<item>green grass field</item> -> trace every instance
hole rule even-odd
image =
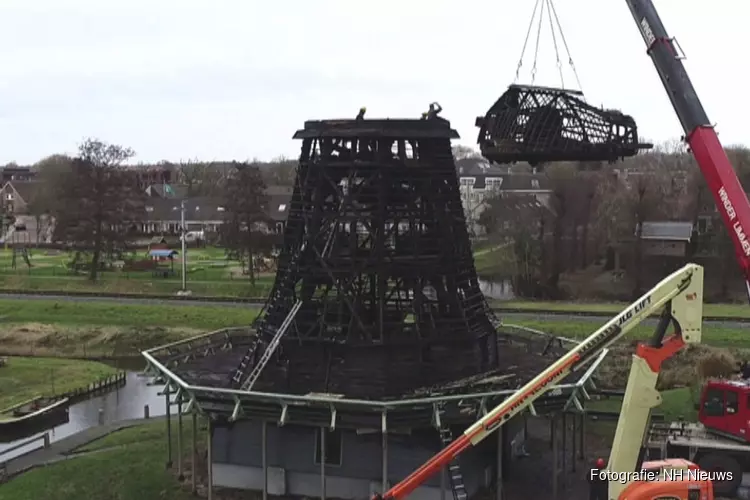
[[[54,300],[0,300],[0,352],[13,354],[82,355],[85,348],[87,355],[117,352],[119,356],[138,348],[146,348],[200,333],[227,327],[251,325],[260,310],[253,306],[232,307],[208,304],[194,305],[143,304]],[[533,328],[564,337],[580,339],[594,332],[601,324],[596,321],[570,321],[563,319],[553,321],[533,320],[508,317],[504,322]],[[709,345],[735,348],[750,347],[750,338],[744,329],[705,324],[702,340]],[[636,327],[627,337],[633,339],[646,339],[652,332],[652,327],[642,325]],[[733,308],[741,306],[715,306],[718,314],[739,316],[742,311]],[[514,302],[512,307],[522,307],[524,303]],[[619,306],[601,305],[602,310]]]
[[[156,304],[143,304],[106,302],[55,300],[0,300],[0,324],[36,323],[64,325],[91,325],[141,327],[149,326],[172,327],[190,327],[196,329],[210,330],[224,327],[248,325],[257,316],[258,308],[252,306],[224,307],[208,304],[184,305]]]
[[[655,412],[664,415],[665,421],[672,421],[682,418],[688,421],[693,421],[697,420],[697,412],[694,407],[694,404],[697,400],[696,396],[690,388],[677,388],[668,390],[661,391],[662,399],[662,404],[654,410]],[[590,409],[604,411],[619,412],[622,405],[622,400],[618,398],[611,398],[595,401],[586,402],[586,407]]]
[[[584,312],[606,314],[615,314],[624,310],[630,304],[612,302],[608,303],[594,302],[567,302],[561,301],[557,302],[549,301],[507,301],[493,303],[494,307],[503,308],[527,310],[530,312],[541,310],[546,310],[564,313]],[[746,304],[704,304],[703,309],[704,317],[750,318],[750,307]]]
[[[89,357],[125,357],[138,356],[142,350],[205,332],[222,328],[250,325],[260,311],[255,307],[225,307],[209,305],[156,305],[104,303],[96,302],[39,300],[0,300],[0,353],[35,356]]]
[[[32,266],[28,267],[20,256],[17,257],[16,268],[12,268],[12,250],[2,249],[0,253],[0,289],[13,289],[68,292],[83,291],[105,293],[132,293],[172,295],[181,289],[181,259],[174,262],[174,274],[165,278],[161,275],[154,276],[153,271],[131,271],[113,270],[103,272],[97,283],[90,282],[85,273],[73,274],[67,267],[73,256],[69,253],[52,250],[31,250],[30,261]],[[257,276],[255,286],[251,284],[248,276],[244,276],[239,262],[227,259],[223,250],[215,248],[188,249],[187,280],[191,291],[196,295],[238,297],[263,297],[269,292],[273,282],[273,273],[267,273]],[[147,258],[147,251],[143,249],[136,252],[137,258]],[[164,271],[172,268],[169,264],[163,264]]]
[[[84,452],[80,456],[28,472],[0,486],[0,497],[4,500],[34,500],[45,499],[66,500],[149,500],[153,499],[168,500],[187,500],[196,498],[190,492],[190,478],[186,479],[184,484],[179,483],[173,473],[165,469],[167,447],[164,419],[121,430],[92,443],[77,451]],[[200,449],[205,449],[205,426],[199,419],[198,444]],[[189,442],[193,422],[189,418],[184,420],[184,443]],[[183,446],[185,470],[190,471],[191,450],[187,444]],[[172,445],[176,454],[176,434],[173,430]],[[85,451],[97,451],[87,455]],[[205,472],[205,464],[199,466]]]
[[[593,321],[568,321],[564,320],[550,321],[509,318],[504,322],[511,325],[518,325],[539,330],[559,336],[574,339],[581,339],[591,334],[605,322],[600,323]],[[750,348],[750,325],[746,328],[736,328],[720,326],[712,324],[704,324],[702,331],[702,343],[714,346],[732,348]],[[653,334],[654,327],[641,324],[637,326],[627,334],[626,339],[645,340]]]
[[[7,365],[0,367],[0,413],[7,408],[40,395],[48,396],[63,393],[86,386],[98,380],[116,373],[115,369],[102,363],[85,361],[48,358],[7,357]]]

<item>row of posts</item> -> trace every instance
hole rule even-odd
[[[577,467],[576,461],[585,459],[586,441],[586,413],[571,413],[563,412],[550,418],[550,448],[552,452],[552,488],[553,498],[559,498],[560,488],[567,488],[568,472],[576,472]]]
[[[180,481],[184,480],[183,449],[183,406],[184,400],[181,390],[178,394],[176,403],[177,407],[177,437],[176,442],[177,448],[176,453],[178,477]],[[198,430],[197,413],[194,408],[191,414],[192,420],[192,453],[191,490],[193,494],[197,494],[197,465],[198,453],[197,434]],[[167,468],[173,467],[172,433],[171,396],[171,389],[165,390],[166,410],[167,444]],[[208,499],[212,500],[212,465],[211,427],[209,418],[207,442],[208,456]],[[149,419],[149,411],[148,406],[144,406],[144,417]]]
[[[586,437],[586,414],[563,413],[553,416],[550,420],[550,446],[552,453],[552,480],[553,498],[559,498],[560,487],[567,487],[567,472],[576,472],[576,461],[585,459]],[[176,451],[178,480],[184,480],[183,452],[183,395],[180,390],[177,397],[177,427]],[[191,413],[192,421],[192,458],[191,489],[193,494],[197,493],[197,460],[198,456],[197,433],[198,429],[197,412],[194,408]],[[503,429],[499,429],[497,436],[496,500],[503,500]],[[211,430],[211,420],[207,419],[207,500],[213,500],[213,460]],[[165,393],[166,407],[167,445],[167,467],[171,468],[173,464],[171,404],[171,390],[167,389]],[[326,448],[326,428],[321,428],[320,460],[321,490],[321,498],[325,500],[326,484],[325,464]],[[382,432],[382,492],[388,491],[388,445],[387,432]],[[266,438],[267,426],[264,420],[262,427],[262,466],[264,473],[263,500],[267,500],[267,488]],[[445,491],[449,488],[445,468],[441,474],[441,500],[445,500]],[[149,408],[144,406],[144,417],[149,418]],[[568,443],[572,444],[568,458]],[[527,437],[529,433],[524,428],[524,433]],[[561,485],[560,478],[561,474],[563,479]]]
[[[184,478],[182,445],[183,429],[183,396],[181,390],[177,397],[177,426],[176,453],[178,478],[181,482]],[[207,418],[207,500],[213,500],[213,460],[211,430],[211,420]],[[173,464],[172,435],[171,392],[168,388],[165,392],[167,439],[167,468],[171,468]],[[192,412],[192,458],[191,489],[193,494],[197,493],[197,413],[194,408]],[[326,438],[327,428],[321,427],[320,454],[321,499],[326,500]],[[263,421],[262,429],[261,448],[263,476],[263,485],[262,496],[263,500],[268,500],[267,455],[266,451],[267,441],[267,422]],[[382,492],[388,491],[388,435],[385,429],[382,433]],[[502,447],[502,432],[498,432],[498,492],[502,479],[502,462],[500,458]],[[441,472],[441,500],[446,500],[446,490],[449,489],[447,478],[447,467]],[[148,406],[144,406],[144,417],[148,419],[149,411]],[[502,500],[499,493],[496,500]]]

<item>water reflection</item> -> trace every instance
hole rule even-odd
[[[488,298],[498,300],[512,300],[516,298],[511,281],[507,279],[500,281],[492,281],[478,280],[481,292]]]
[[[125,385],[111,392],[71,405],[69,409],[68,422],[53,428],[49,430],[51,443],[98,425],[125,420],[143,418],[144,414],[144,406],[148,405],[151,417],[165,415],[165,396],[157,396],[162,386],[152,386],[148,385],[150,378],[142,376],[135,372],[128,372]],[[0,443],[0,462],[4,461],[39,447],[42,441],[36,442],[28,446],[7,454],[1,452],[13,446],[14,442],[25,441],[28,437],[12,442]],[[41,436],[43,431],[36,435]]]

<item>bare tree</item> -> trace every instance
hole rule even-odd
[[[470,159],[481,159],[483,158],[480,152],[469,146],[463,145],[453,145],[452,150],[453,156],[455,160]]]
[[[268,226],[269,222],[268,211],[269,199],[265,192],[265,187],[260,170],[256,165],[235,162],[233,169],[225,186],[224,193],[225,220],[221,227],[222,235],[222,240],[227,249],[234,253],[242,262],[246,262],[251,285],[255,286],[255,273],[254,256],[259,253],[263,253],[270,250],[269,243]]]
[[[70,156],[56,154],[47,157],[34,164],[32,168],[36,171],[36,186],[27,202],[27,212],[34,217],[36,224],[36,241],[40,241],[43,233],[47,235],[54,224],[53,215],[61,201],[57,195],[60,184],[64,181],[65,177],[71,175],[73,160]]]
[[[281,156],[268,163],[261,163],[254,161],[253,163],[258,165],[263,175],[265,183],[269,185],[292,186],[294,183],[297,164],[297,160]]]
[[[547,283],[551,293],[556,294],[559,289],[559,282],[560,276],[567,266],[565,260],[566,253],[564,245],[566,234],[572,225],[570,221],[575,219],[576,206],[578,193],[576,189],[577,177],[577,169],[575,165],[564,163],[550,165],[546,170],[548,176],[550,180],[552,192],[550,198],[552,240],[550,269],[547,278]]]
[[[188,197],[203,196],[220,196],[222,192],[224,182],[231,168],[231,164],[227,162],[205,162],[197,160],[182,161],[176,165],[177,178],[178,182],[186,186]]]
[[[195,160],[181,161],[177,166],[178,177],[181,183],[185,185],[187,190],[186,197],[193,197],[199,195],[201,186],[209,164]]]
[[[650,153],[636,158],[632,163],[637,165],[637,169],[626,171],[626,175],[612,176],[606,188],[609,192],[601,194],[608,198],[608,202],[601,204],[600,211],[607,216],[601,221],[610,226],[611,241],[633,240],[633,295],[640,295],[643,287],[642,279],[643,257],[642,229],[644,222],[669,218],[677,215],[678,194],[684,188],[678,183],[672,182],[675,172],[665,167],[663,156],[659,153]]]
[[[96,139],[87,139],[79,147],[78,156],[73,159],[70,172],[61,178],[57,191],[58,201],[54,209],[56,239],[72,242],[78,256],[86,251],[91,253],[89,276],[92,281],[96,281],[104,255],[115,255],[127,247],[129,233],[143,217],[143,192],[139,189],[136,176],[120,166],[135,154],[130,148],[108,144]]]

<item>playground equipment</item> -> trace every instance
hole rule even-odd
[[[20,255],[29,269],[33,266],[32,265],[30,258],[29,246],[31,242],[30,236],[24,223],[16,223],[9,232],[9,243],[12,249],[12,260],[11,265],[14,270],[17,268],[17,257]]]

